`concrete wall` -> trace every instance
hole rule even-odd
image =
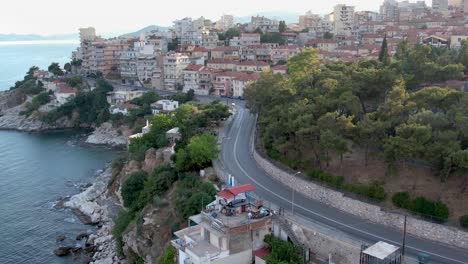
[[[215,260],[210,263],[215,264],[251,264],[252,262],[252,251],[250,250],[245,250],[247,251],[243,251],[236,254],[233,254],[227,257],[221,259]]]
[[[383,211],[381,207],[356,200],[345,196],[342,192],[335,191],[297,177],[277,167],[271,162],[259,154],[253,145],[252,139],[252,147],[253,156],[259,166],[263,169],[276,180],[292,188],[310,198],[321,202],[330,206],[371,221],[398,229],[402,229],[404,222],[404,216],[399,214],[387,212]],[[468,233],[455,228],[433,223],[410,217],[408,217],[407,224],[407,232],[413,235],[432,240],[468,249]]]

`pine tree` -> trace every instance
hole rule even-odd
[[[388,62],[389,58],[388,51],[388,47],[387,43],[386,34],[385,36],[382,43],[381,49],[379,55],[379,61],[386,63]]]

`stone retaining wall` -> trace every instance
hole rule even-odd
[[[392,227],[401,230],[404,223],[404,216],[394,213],[383,211],[381,207],[363,202],[347,197],[345,197],[343,193],[329,189],[293,175],[277,167],[270,161],[260,155],[254,146],[255,139],[251,140],[253,156],[259,166],[275,179],[282,183],[312,199],[319,201],[328,205],[370,221]],[[468,233],[454,228],[429,222],[411,217],[407,217],[407,232],[416,236],[468,249]]]

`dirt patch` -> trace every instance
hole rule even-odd
[[[322,169],[334,175],[341,175],[345,177],[345,181],[349,183],[367,183],[377,180],[384,182],[384,187],[388,195],[385,203],[386,207],[394,208],[390,199],[394,193],[406,191],[410,193],[413,197],[422,196],[435,200],[439,199],[448,205],[450,211],[449,221],[453,222],[457,221],[460,216],[468,213],[468,190],[462,192],[463,178],[459,176],[451,176],[446,182],[442,182],[439,176],[430,168],[423,164],[415,164],[404,162],[397,163],[397,173],[393,175],[387,174],[387,165],[379,153],[374,152],[369,154],[368,165],[365,167],[365,158],[364,151],[358,147],[353,146],[351,151],[345,154],[342,163],[337,155],[333,156],[329,166]]]

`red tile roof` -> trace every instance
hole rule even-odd
[[[128,104],[124,104],[123,103],[122,108],[127,109],[139,107],[137,105],[133,104],[126,103]]]
[[[252,191],[255,189],[253,185],[249,184],[244,184],[246,185],[241,185],[228,188],[221,190],[223,191],[218,192],[218,195],[224,198],[229,199],[238,194],[247,192]]]
[[[254,256],[261,258],[270,253],[267,248],[263,247],[263,248],[256,250],[252,253],[254,253]]]
[[[213,51],[223,51],[221,52],[228,51],[239,51],[239,48],[238,47],[228,46],[219,46],[221,47],[217,47],[212,50]]]
[[[235,60],[223,59],[212,59],[207,62],[207,64],[213,63],[211,64],[237,64],[235,65],[239,64],[239,61]]]
[[[185,69],[185,71],[200,71],[204,66],[205,65],[200,65],[196,64],[198,65],[188,65]]]
[[[243,61],[238,64],[238,65],[245,66],[268,66],[269,64],[263,61]]]

